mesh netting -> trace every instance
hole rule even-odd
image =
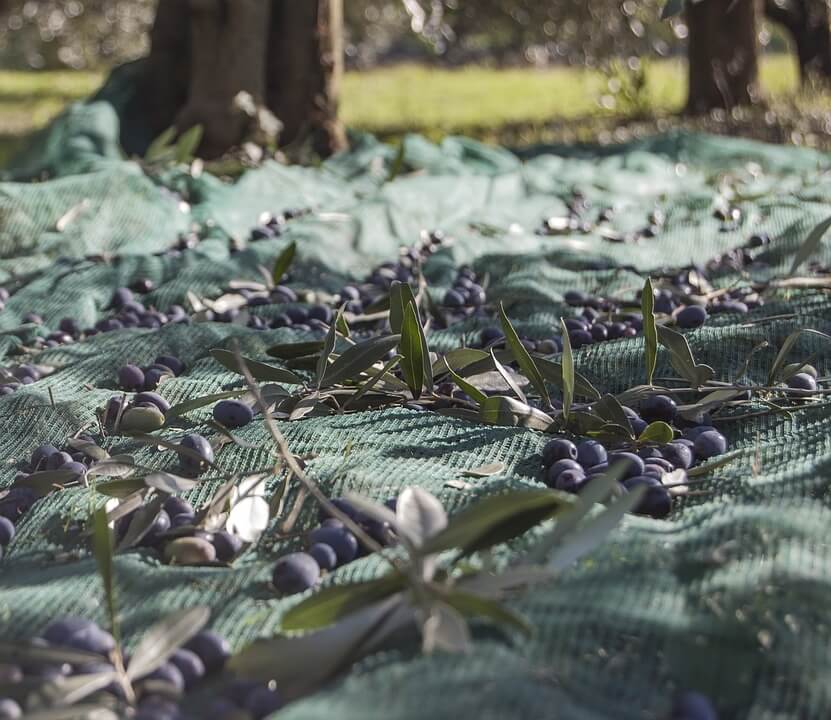
[[[47,181],[0,183],[0,279],[17,290],[0,315],[0,330],[14,329],[34,309],[51,328],[68,315],[85,327],[103,317],[113,288],[145,276],[156,284],[146,301],[161,308],[185,302],[187,291],[216,297],[230,278],[260,280],[259,265],[268,265],[290,239],[298,242],[296,277],[317,287],[335,289],[416,240],[422,229],[442,228],[456,242],[430,260],[426,274],[437,289],[450,284],[456,263],[467,262],[490,277],[489,299],[504,301],[520,330],[544,338],[564,311],[563,292],[575,287],[608,294],[635,290],[650,270],[704,260],[743,243],[752,232],[767,231],[774,240],[762,256],[770,265],[758,278],[782,274],[809,228],[826,215],[831,190],[827,155],[704,136],[672,135],[614,148],[549,148],[519,156],[456,137],[437,147],[416,136],[405,140],[405,175],[385,183],[397,151],[366,137],[356,138],[354,150],[313,169],[266,164],[233,184],[169,173],[164,182],[147,178],[136,165],[118,158],[110,106],[100,103],[73,108],[9,176]],[[675,688],[694,688],[712,696],[725,718],[825,720],[831,715],[831,629],[826,618],[831,591],[828,538],[831,447],[827,402],[793,413],[759,415],[720,426],[738,456],[695,489],[709,492],[682,499],[666,522],[632,517],[590,560],[513,604],[537,629],[532,639],[511,645],[483,626],[470,657],[420,657],[409,648],[373,657],[329,689],[285,709],[280,717],[353,719],[474,717],[664,718]],[[350,489],[382,501],[409,483],[424,486],[455,512],[478,496],[507,488],[538,487],[541,434],[528,430],[486,427],[428,413],[391,409],[280,424],[294,452],[313,456],[308,469],[331,497]],[[146,364],[165,351],[186,361],[188,372],[161,387],[171,402],[219,391],[236,378],[210,359],[208,351],[239,338],[247,355],[263,358],[269,345],[299,339],[289,328],[262,332],[222,323],[113,332],[40,353],[38,362],[57,367],[55,374],[0,400],[1,488],[38,443],[60,443],[88,422],[115,389],[115,368],[128,361]],[[167,611],[198,604],[210,606],[213,625],[237,647],[280,628],[280,616],[297,598],[276,599],[267,586],[274,560],[293,546],[267,537],[230,569],[167,567],[150,552],[131,552],[115,561],[125,635],[133,639]],[[84,541],[65,530],[97,501],[87,489],[54,493],[28,513],[0,568],[0,633],[5,638],[30,638],[57,614],[83,614],[105,622],[100,582]],[[741,318],[722,315],[688,336],[697,358],[732,379],[760,341],[770,345],[752,356],[746,377],[763,383],[780,342],[797,327],[831,332],[831,300],[821,291],[804,291],[773,301]],[[575,186],[596,206],[615,204],[620,229],[635,228],[656,205],[666,213],[665,230],[635,246],[610,243],[596,234],[543,237],[532,232],[544,216],[562,214]],[[618,392],[645,381],[641,338],[578,349],[576,367],[605,391]],[[244,239],[261,212],[310,205],[318,212],[291,222],[284,236],[231,253],[228,239]],[[254,423],[237,433],[261,451],[226,444],[217,456],[221,469],[261,468],[268,458],[265,429]],[[711,210],[715,190],[727,180],[741,191],[733,199],[743,209],[740,226],[725,232]],[[108,445],[150,467],[174,468],[174,455],[115,438]],[[194,223],[213,225],[211,239],[178,256],[155,255]],[[465,468],[500,460],[506,471],[461,491],[445,484]],[[803,337],[794,347],[794,360],[811,356],[822,377],[831,374],[831,351],[817,338]],[[371,578],[384,570],[380,561],[370,556],[335,571],[329,583]],[[449,350],[481,327],[472,321],[431,335],[433,347]],[[656,376],[674,375],[667,356],[660,351]],[[209,481],[190,495],[193,502],[205,500],[215,488]],[[308,506],[299,525],[312,528],[316,511]],[[19,341],[5,336],[0,351],[7,354]],[[825,244],[816,259],[831,260]]]

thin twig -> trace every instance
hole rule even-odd
[[[386,557],[383,552],[384,548],[353,520],[330,501],[320,489],[316,482],[305,473],[290,450],[287,441],[267,412],[267,407],[261,395],[260,390],[235,344],[233,350],[238,366],[246,381],[248,388],[261,412],[265,424],[284,461],[292,472],[311,494],[331,516],[339,520],[363,543],[372,551],[380,554],[399,569],[395,559]]]

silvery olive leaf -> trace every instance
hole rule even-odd
[[[268,500],[265,496],[266,492],[266,473],[243,478],[231,494],[230,509],[226,523],[227,531],[250,543],[256,542],[268,526],[270,519],[270,510]]]
[[[155,624],[146,632],[133,652],[127,670],[127,676],[132,680],[139,679],[152,672],[166,661],[170,655],[186,643],[206,625],[210,617],[210,609],[203,607],[194,607],[172,613]]]
[[[472,640],[467,623],[462,615],[455,609],[449,605],[442,602],[437,602],[432,606],[430,614],[423,624],[422,629],[423,640],[422,645],[423,650],[427,655],[437,651],[443,651],[453,653],[468,653],[472,647]]]

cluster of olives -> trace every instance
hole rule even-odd
[[[685,430],[681,436],[662,446],[650,444],[635,451],[608,448],[596,440],[585,440],[576,444],[567,438],[554,438],[543,447],[544,482],[551,488],[577,494],[592,477],[603,474],[613,465],[622,465],[624,474],[621,483],[625,491],[641,485],[647,486],[646,494],[635,512],[657,518],[665,517],[672,509],[672,494],[662,481],[669,472],[689,470],[695,464],[722,454],[727,450],[727,439],[711,425],[696,425]],[[623,407],[633,432],[638,436],[651,422],[660,421],[671,423],[676,419],[677,405],[668,395],[654,395],[641,404],[639,413],[629,407]],[[673,479],[676,484],[683,484],[683,479],[676,474]]]
[[[317,584],[322,572],[332,571],[351,562],[366,552],[366,548],[359,542],[358,538],[337,519],[329,516],[325,510],[320,510],[320,525],[307,534],[308,551],[293,552],[280,558],[275,565],[272,575],[272,584],[280,595],[290,595],[308,590]],[[394,536],[389,525],[369,517],[360,511],[345,498],[337,498],[331,501],[337,508],[357,524],[371,537],[383,547],[394,543]],[[396,499],[390,499],[386,504],[390,509],[395,510]]]
[[[133,364],[128,364],[120,368],[118,372],[118,381],[121,388],[128,392],[151,391],[156,390],[163,379],[181,375],[185,369],[184,363],[176,357],[168,355],[159,355],[152,364],[143,368]]]
[[[165,413],[170,409],[170,405],[166,399],[154,391],[142,391],[133,396],[132,400],[128,400],[124,395],[118,395],[110,398],[100,414],[102,424],[108,431],[116,433],[123,428],[130,430],[150,431],[163,427],[165,420]]]
[[[275,215],[268,213],[261,217],[259,224],[252,229],[249,236],[250,241],[259,241],[279,237],[283,232],[288,221],[311,213],[313,208],[289,208]]]
[[[8,379],[0,385],[0,396],[13,394],[20,386],[31,384],[41,379],[43,372],[39,367],[27,363],[23,363],[6,372]]]
[[[79,479],[85,475],[94,459],[81,450],[75,449],[68,445],[61,449],[49,444],[44,444],[35,448],[31,455],[29,463],[24,466],[19,476],[25,476],[30,473],[55,470],[70,471],[76,474]],[[93,443],[93,439],[87,436],[78,436],[77,441]]]
[[[566,202],[567,213],[563,216],[551,216],[543,219],[540,225],[536,230],[536,234],[546,236],[578,233],[587,234],[599,229],[604,239],[614,242],[634,243],[642,239],[648,239],[656,237],[664,226],[666,219],[663,210],[655,208],[648,214],[645,225],[629,233],[621,233],[604,227],[613,221],[615,213],[613,206],[605,206],[598,208],[594,221],[591,216],[592,204],[582,191],[574,188]]]
[[[23,486],[14,486],[5,490],[0,490],[0,559],[2,559],[5,549],[12,541],[16,533],[16,524],[31,508],[38,500],[38,494],[30,488]]]
[[[243,548],[243,541],[237,536],[224,530],[208,532],[196,526],[196,512],[189,502],[176,496],[169,496],[165,501],[161,509],[137,544],[141,547],[158,551],[168,563],[182,565],[195,565],[210,564],[215,562],[226,563],[232,562]],[[125,536],[137,510],[119,519],[116,524],[116,533],[119,540]]]
[[[198,716],[229,720],[236,717],[264,718],[282,707],[283,703],[278,691],[264,684],[241,679],[223,683],[221,674],[230,655],[230,646],[222,636],[212,630],[203,630],[174,652],[156,669],[132,682],[137,696],[135,712],[129,716],[137,720],[182,720]],[[24,665],[0,664],[0,682],[5,686],[64,678],[95,673],[116,671],[112,661],[116,643],[112,635],[92,621],[79,617],[69,616],[52,621],[31,644],[40,647],[81,651],[100,656],[100,661],[78,664],[27,661]],[[196,689],[204,690],[206,679],[211,681],[211,695],[199,709],[199,715],[184,710],[184,703],[173,700],[172,695],[184,695]],[[0,720],[23,718],[28,709],[12,698],[0,698]],[[112,702],[125,701],[122,685],[114,682],[99,691],[102,697],[109,694]],[[130,657],[123,658],[129,670]],[[165,685],[174,692],[162,692]]]

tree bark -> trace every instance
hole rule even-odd
[[[765,13],[768,18],[784,26],[793,38],[800,70],[800,77],[803,84],[813,73],[831,80],[831,17],[827,0],[765,0]]]
[[[757,0],[702,0],[687,4],[687,22],[689,29],[689,90],[687,113],[698,114],[719,108],[729,110],[736,106],[754,103],[758,100],[758,73]]]
[[[151,37],[151,51],[146,61],[146,70],[136,90],[130,113],[149,124],[155,136],[173,124],[180,132],[200,123],[205,132],[198,152],[204,157],[216,157],[242,142],[250,129],[251,118],[235,106],[234,99],[241,92],[247,92],[257,105],[268,107],[284,125],[280,145],[311,138],[318,153],[328,155],[347,146],[345,133],[337,117],[338,90],[343,68],[342,25],[342,0],[160,0]]]
[[[267,58],[268,76],[266,95],[267,106],[283,123],[281,142],[292,143],[306,136],[311,136],[316,151],[324,156],[346,147],[346,136],[337,118],[339,89],[343,68],[342,25],[342,0],[273,0],[271,33],[273,38],[280,37],[280,41],[269,43]],[[291,28],[291,33],[280,32],[280,28]]]

